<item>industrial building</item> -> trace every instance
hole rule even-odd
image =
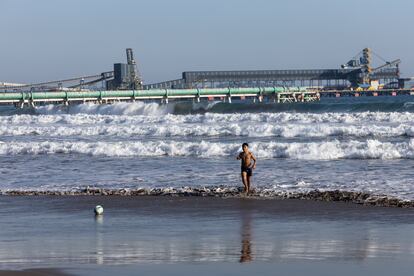
[[[292,87],[294,86],[322,88],[337,89],[342,89],[370,85],[371,81],[375,81],[383,85],[392,85],[396,86],[401,85],[399,66],[401,61],[399,59],[389,62],[384,61],[384,64],[376,68],[372,68],[371,55],[372,51],[367,47],[353,59],[341,66],[341,69],[320,69],[298,70],[273,70],[221,71],[190,71],[182,73],[182,78],[143,86],[144,89],[170,88],[168,89],[182,88],[247,87],[286,86]]]

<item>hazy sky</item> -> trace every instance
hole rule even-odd
[[[181,71],[198,70],[295,69],[338,68],[365,47],[370,47],[387,60],[402,58],[401,70],[404,76],[414,76],[414,1],[409,0],[223,0],[11,0],[0,0],[0,81],[31,82],[69,78],[112,70],[112,63],[126,61],[125,48],[132,47],[145,83],[181,78]]]

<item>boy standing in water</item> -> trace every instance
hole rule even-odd
[[[253,154],[249,150],[248,145],[247,143],[243,143],[242,148],[243,151],[239,153],[238,157],[237,155],[237,160],[241,160],[241,174],[244,187],[244,192],[247,196],[248,195],[250,191],[250,181],[252,174],[254,168],[255,170],[256,166],[256,159]],[[252,161],[253,159],[253,163],[252,165]]]

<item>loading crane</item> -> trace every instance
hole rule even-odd
[[[349,75],[349,80],[353,87],[370,86],[371,82],[379,79],[378,75],[380,75],[382,70],[389,68],[395,67],[397,70],[397,75],[399,79],[399,65],[401,62],[400,58],[390,62],[385,60],[378,55],[373,52],[370,48],[365,48],[356,56],[345,64],[341,66],[344,69],[354,69]],[[385,62],[385,63],[375,68],[372,68],[372,54],[374,54],[378,57]]]

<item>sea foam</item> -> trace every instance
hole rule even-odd
[[[170,113],[172,113],[174,109],[174,105],[161,105],[156,103],[134,102],[118,102],[120,103],[106,104],[97,104],[89,103],[65,106],[59,105],[49,105],[36,107],[36,113],[41,114],[99,114],[103,115],[107,114],[114,115],[160,115]]]
[[[271,137],[281,137],[285,138],[302,137],[373,137],[377,138],[384,137],[414,136],[414,113],[376,113],[368,112],[356,114],[342,113],[305,114],[285,113],[276,114],[272,113],[248,114],[215,114],[211,113],[192,115],[176,115],[160,111],[156,104],[136,104],[141,110],[154,109],[157,115],[126,115],[76,114],[30,115],[26,114],[9,116],[0,116],[0,135],[15,136],[28,136],[32,135],[49,137],[54,136],[87,136],[150,137],[192,136],[207,137],[218,136]],[[84,110],[90,108],[96,112],[99,107],[85,105],[78,108]],[[135,111],[137,107],[132,104],[124,104]],[[119,106],[120,110],[126,110]]]
[[[405,124],[393,125],[381,125],[377,124],[363,125],[350,125],[344,124],[340,125],[320,124],[311,125],[307,124],[274,124],[268,123],[254,124],[220,123],[214,124],[160,124],[158,125],[149,123],[136,125],[118,124],[91,124],[87,125],[47,124],[40,125],[32,124],[15,125],[5,124],[0,126],[0,135],[15,136],[28,136],[32,135],[41,136],[108,136],[131,137],[143,136],[144,137],[154,136],[158,137],[185,136],[203,136],[207,137],[218,136],[272,137],[281,137],[285,138],[302,137],[342,137],[346,136],[363,137],[396,137],[403,136],[414,137],[414,125]]]
[[[0,154],[5,155],[9,155],[28,154],[32,155],[45,154],[85,154],[95,156],[126,157],[171,156],[188,156],[200,158],[222,157],[225,158],[235,156],[240,149],[240,143],[232,143],[210,142],[206,141],[196,142],[174,141],[131,141],[109,142],[79,142],[67,141],[57,142],[53,141],[35,142],[5,142],[0,145]],[[327,160],[350,159],[414,159],[414,140],[411,139],[406,142],[383,142],[373,139],[363,141],[350,140],[343,142],[338,140],[318,142],[295,142],[291,143],[265,142],[251,143],[251,148],[259,158],[284,158],[308,160]]]

